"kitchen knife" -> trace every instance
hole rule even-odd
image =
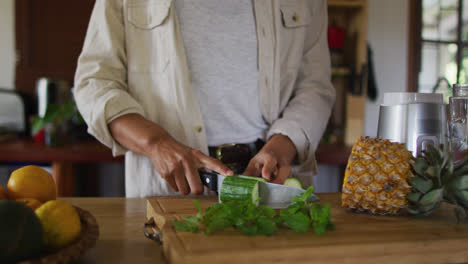
[[[259,190],[260,204],[264,205],[269,206],[275,209],[286,208],[290,204],[293,197],[303,194],[306,190],[298,188],[277,184],[259,181]],[[210,190],[215,191],[219,194],[222,184],[226,176],[221,175],[216,172],[208,170],[200,169],[199,172],[202,183],[207,186]],[[312,194],[306,199],[310,202],[314,202],[319,200],[318,196]]]

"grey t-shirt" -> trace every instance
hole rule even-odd
[[[175,0],[175,6],[179,20],[187,58],[192,77],[192,84],[199,101],[204,121],[209,147],[227,143],[248,143],[264,137],[267,126],[261,114],[258,86],[257,47],[256,30],[252,0]]]

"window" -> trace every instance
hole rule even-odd
[[[410,31],[409,76],[408,91],[429,92],[437,91],[448,94],[450,91],[442,89],[447,87],[447,83],[468,83],[468,0],[414,0],[410,5],[411,19]]]

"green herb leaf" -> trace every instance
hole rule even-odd
[[[330,207],[327,203],[327,205],[323,205],[315,204],[310,210],[310,215],[312,220],[312,224],[314,228],[317,235],[320,235],[324,233],[327,229],[329,227],[331,215]]]
[[[311,221],[308,215],[302,212],[292,213],[292,214],[287,211],[283,211],[282,214],[282,218],[285,224],[290,228],[297,232],[307,232],[309,229]]]

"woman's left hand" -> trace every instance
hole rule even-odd
[[[251,176],[262,177],[273,183],[283,184],[286,179],[291,176],[291,164],[296,154],[296,148],[292,141],[286,136],[277,133],[276,135],[272,136],[262,149],[252,158],[243,174]]]

